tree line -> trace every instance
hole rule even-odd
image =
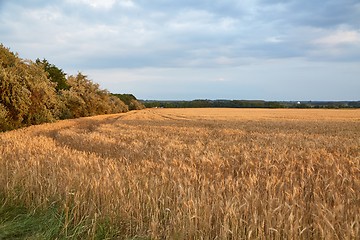
[[[142,103],[148,108],[152,108],[156,107],[161,108],[360,108],[360,101],[307,101],[303,102],[293,101],[275,101],[253,100],[219,100],[197,99],[199,100],[183,101],[165,101],[147,100],[143,100]]]
[[[34,61],[28,60],[24,60],[0,43],[0,131],[9,130],[21,127],[64,119],[92,116],[102,114],[119,113],[126,112],[133,109],[139,109],[144,108],[142,104],[137,102],[134,96],[127,106],[121,99],[121,96],[112,95],[108,90],[101,89],[99,85],[91,81],[86,75],[79,73],[76,75],[67,75],[63,70],[50,63],[45,59],[41,60],[37,59]]]

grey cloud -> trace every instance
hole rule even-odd
[[[311,3],[306,4],[302,4],[299,2],[293,6],[293,9],[301,9],[298,15],[295,11],[295,20],[301,24],[305,24],[311,26],[328,28],[343,24],[355,26],[360,23],[360,18],[359,14],[354,7],[359,1],[346,0],[344,1],[336,1],[316,2],[312,1]]]
[[[341,1],[337,0],[315,1],[310,0],[298,1],[280,1],[276,0],[272,1],[261,1],[262,6],[268,6],[263,9],[260,9],[260,13],[271,20],[276,21],[276,20],[285,24],[296,26],[302,25],[323,28],[332,28],[344,24],[355,27],[359,25],[360,21],[360,6],[358,0],[347,0]],[[280,6],[281,4],[283,11],[274,13],[270,11],[268,13],[266,10],[270,9],[269,6]]]
[[[80,68],[93,67],[129,67],[133,68],[149,66],[158,67],[186,67],[190,66],[203,67],[235,66],[244,64],[250,58],[268,59],[302,57],[320,59],[327,59],[326,50],[311,43],[322,34],[311,29],[333,28],[346,23],[351,29],[358,19],[359,8],[354,7],[358,1],[348,0],[333,0],[319,2],[309,1],[256,1],[237,1],[233,0],[219,1],[166,1],[162,0],[146,1],[133,1],[135,7],[127,7],[117,3],[111,8],[94,8],[75,1],[34,1],[26,0],[19,4],[13,2],[6,5],[10,12],[0,15],[0,21],[5,24],[0,29],[7,43],[15,42],[20,51],[21,47],[40,57],[49,55],[64,65],[71,65],[68,58]],[[339,61],[346,59],[356,59],[359,54],[357,48],[355,53],[345,49]],[[15,19],[12,12],[18,12],[19,16]]]
[[[160,10],[165,12],[170,13],[176,12],[188,9],[200,9],[215,13],[219,13],[221,15],[226,15],[243,13],[247,11],[244,4],[240,5],[239,1],[229,0],[216,0],[212,1],[202,0],[194,1],[190,0],[176,1],[169,1],[155,0],[150,2],[145,0],[140,1],[135,1],[137,2],[146,9],[153,9]]]
[[[0,3],[0,7],[3,3],[4,7],[13,6],[15,6],[20,7],[24,9],[34,9],[43,8],[49,6],[62,6],[66,3],[62,0],[50,0],[52,1],[44,0],[25,0],[17,1],[5,0],[1,0]]]

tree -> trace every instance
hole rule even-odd
[[[80,73],[75,76],[69,76],[66,80],[66,75],[62,70],[51,64],[45,59],[41,61],[37,58],[36,62],[21,59],[7,48],[0,44],[0,131],[16,128],[29,125],[53,121],[57,119],[74,118],[101,114],[127,112],[128,108],[121,100],[113,96],[106,90],[100,89],[100,86],[90,80],[84,75]]]
[[[140,110],[145,108],[145,106],[137,100],[135,96],[132,94],[111,94],[114,96],[118,98],[128,106],[129,110]]]
[[[18,58],[17,54],[15,54],[8,49],[10,48],[6,48],[3,44],[0,44],[0,63],[2,68],[4,68],[13,67]]]
[[[83,73],[79,73],[75,76],[68,76],[67,82],[71,88],[68,90],[62,90],[61,93],[62,100],[64,103],[64,107],[62,117],[65,118],[72,118],[112,113],[117,113],[129,111],[128,110],[127,106],[119,99],[110,95],[108,91],[100,89],[99,85],[89,80],[87,76],[82,74]]]
[[[59,98],[56,93],[55,84],[51,82],[42,68],[35,63],[30,61],[27,65],[27,73],[26,77],[27,87],[31,93],[30,98],[31,103],[28,112],[25,116],[26,118],[24,119],[26,124],[36,124],[53,121],[58,118],[58,114]]]
[[[54,85],[47,77],[47,75],[44,70],[32,61],[23,60],[6,48],[1,45],[0,48],[0,90],[1,94],[0,99],[0,103],[7,112],[6,116],[9,121],[8,125],[14,128],[19,127],[24,125],[37,124],[54,120],[55,118],[54,114],[57,110],[57,98]]]
[[[68,90],[70,86],[67,83],[66,79],[66,75],[63,71],[63,70],[57,67],[53,64],[51,64],[45,59],[44,58],[41,62],[40,58],[36,59],[36,64],[37,64],[43,68],[48,74],[49,79],[53,82],[57,84],[56,87],[55,87],[58,92],[61,90]]]
[[[0,131],[7,130],[11,128],[10,124],[9,126],[8,111],[5,106],[0,103]]]

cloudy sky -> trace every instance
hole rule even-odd
[[[75,74],[80,71],[103,87],[115,93],[131,93],[142,99],[244,99],[285,100],[360,100],[360,0],[201,0],[91,0],[0,0],[0,42],[25,59],[45,58],[69,74]]]

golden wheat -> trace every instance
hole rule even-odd
[[[64,232],[69,224],[76,224],[89,218],[94,226],[99,221],[107,221],[117,229],[119,238],[141,236],[156,239],[358,239],[360,235],[360,110],[286,110],[242,109],[147,109],[122,114],[63,121],[53,124],[47,124],[0,134],[0,190],[9,201],[21,201],[34,208],[46,208],[55,202],[65,214]],[[88,238],[94,237],[93,231],[88,231]]]

